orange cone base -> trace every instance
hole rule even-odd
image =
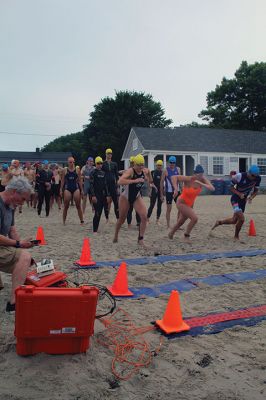
[[[78,260],[74,263],[77,265],[82,266],[92,266],[96,265],[96,262],[94,261],[84,261],[86,262]]]
[[[190,330],[190,327],[183,321],[178,327],[166,326],[168,325],[164,323],[163,320],[156,320],[156,325],[163,331],[167,334],[176,333]]]
[[[129,290],[128,289],[123,292],[118,290],[113,289],[113,287],[111,286],[107,286],[108,291],[114,296],[125,297],[129,297],[135,295]]]

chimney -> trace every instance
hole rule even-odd
[[[36,149],[36,153],[39,153],[40,152],[40,148],[37,147]]]

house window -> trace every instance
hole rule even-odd
[[[224,173],[224,158],[222,157],[215,157],[217,156],[213,157],[213,174],[216,175],[223,175]]]
[[[257,164],[259,168],[260,171],[260,175],[266,175],[266,158],[258,158],[257,160]]]
[[[137,150],[138,146],[138,139],[136,138],[133,139],[132,147],[133,151]]]

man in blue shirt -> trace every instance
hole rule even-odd
[[[232,184],[230,189],[232,193],[231,199],[231,203],[233,208],[234,213],[232,218],[221,220],[217,220],[212,230],[216,228],[217,226],[225,224],[235,224],[235,234],[234,238],[238,240],[240,231],[245,220],[244,215],[246,205],[247,201],[251,203],[258,193],[258,189],[260,185],[261,179],[258,166],[252,165],[247,172],[238,173],[232,176]]]

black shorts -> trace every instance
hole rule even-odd
[[[179,197],[180,193],[179,191],[178,194],[174,199],[173,196],[173,192],[166,192],[165,194],[166,200],[166,204],[170,204],[168,205],[172,204],[173,199],[175,203],[176,202],[178,197]]]
[[[231,202],[233,209],[234,213],[243,212],[243,213],[245,212],[246,202],[246,198],[244,199],[240,199],[235,193],[231,198]]]

